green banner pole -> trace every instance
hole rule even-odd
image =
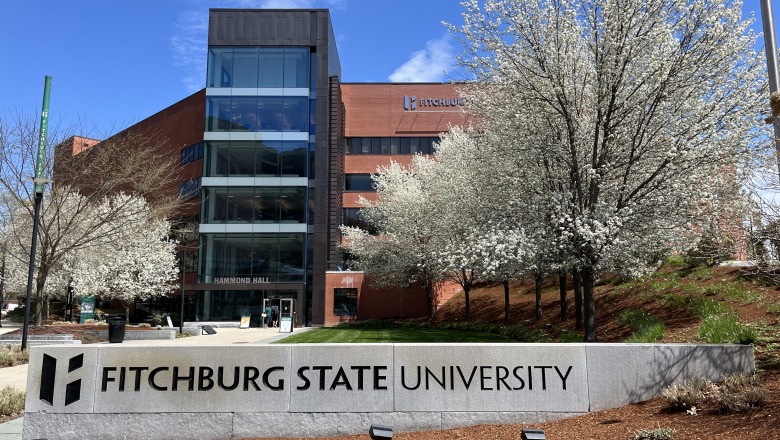
[[[43,178],[46,155],[46,147],[48,127],[48,119],[51,83],[52,76],[45,76],[45,83],[39,136],[35,172],[35,193],[43,193],[43,182],[40,180]]]
[[[29,327],[32,290],[37,240],[40,214],[40,208],[43,197],[43,175],[45,163],[47,134],[48,126],[49,101],[52,76],[45,76],[45,83],[43,104],[41,116],[41,121],[34,181],[35,192],[34,203],[34,219],[31,244],[30,259],[28,273],[27,288],[25,302],[25,312],[21,345],[22,350],[26,350]]]

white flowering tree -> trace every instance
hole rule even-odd
[[[556,245],[565,249],[581,275],[585,310],[585,340],[596,341],[594,279],[598,270],[609,269],[619,255],[633,255],[636,261],[647,261],[653,257],[643,247],[651,240],[666,244],[694,225],[711,190],[709,177],[729,167],[738,171],[728,185],[739,185],[742,168],[751,151],[764,83],[761,57],[754,51],[755,39],[737,1],[637,0],[546,0],[531,2],[520,0],[466,0],[463,26],[450,28],[466,47],[460,63],[476,82],[465,94],[481,125],[481,130],[496,140],[486,145],[487,153],[511,162],[505,193],[535,193],[526,209],[555,213]]]
[[[135,300],[143,300],[166,295],[176,288],[176,283],[179,272],[176,251],[176,242],[170,238],[171,231],[169,222],[154,217],[143,199],[133,199],[135,206],[129,217],[121,218],[124,225],[116,235],[105,240],[99,240],[92,246],[82,249],[69,259],[67,264],[72,281],[75,296],[107,296],[122,303],[125,309],[126,320],[128,319],[129,305]],[[125,194],[104,201],[99,210],[103,212],[110,211],[117,198],[127,198]]]
[[[71,281],[78,287],[74,293],[79,296],[96,293],[95,288],[104,293],[124,291],[121,287],[125,285],[143,297],[152,289],[159,293],[168,292],[171,279],[178,274],[172,245],[167,242],[168,223],[158,217],[142,198],[123,194],[92,201],[74,190],[58,187],[49,191],[41,215],[35,265],[34,296],[36,303],[35,324],[40,325],[45,314],[45,306],[49,299],[64,296]],[[32,219],[26,206],[17,206],[8,212],[7,222],[1,233],[6,251],[6,267],[5,280],[7,289],[22,292],[26,289],[29,262]]]
[[[431,191],[435,177],[435,162],[425,157],[416,155],[409,169],[393,161],[373,177],[378,197],[376,202],[363,200],[362,215],[366,221],[376,227],[378,236],[374,238],[358,228],[343,227],[344,249],[355,258],[353,265],[358,269],[364,271],[375,284],[396,287],[416,282],[422,284],[426,292],[430,316],[434,313],[438,300],[435,287],[442,279],[442,264],[436,255],[442,244],[442,238],[436,222],[438,205],[432,203]]]
[[[178,200],[179,158],[164,147],[166,140],[157,134],[124,131],[95,145],[93,140],[72,136],[73,133],[90,133],[86,126],[61,127],[53,117],[49,132],[43,175],[53,179],[54,183],[45,185],[40,219],[33,286],[34,323],[39,326],[46,312],[44,308],[50,295],[64,295],[69,277],[62,269],[65,263],[76,251],[93,246],[98,239],[104,240],[118,235],[127,225],[121,221],[132,212],[136,198],[149,199],[153,213],[158,219],[174,216],[182,203]],[[0,110],[0,213],[7,266],[13,276],[8,280],[15,291],[26,292],[34,193],[30,176],[34,176],[37,151],[39,114],[26,114]],[[115,196],[121,193],[131,197],[122,199],[116,198],[109,212],[95,213],[107,196]]]

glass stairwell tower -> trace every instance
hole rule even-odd
[[[201,321],[236,321],[250,313],[257,324],[265,307],[283,300],[293,305],[295,325],[318,325],[324,323],[325,271],[334,269],[337,253],[343,166],[343,129],[339,88],[340,67],[328,10],[257,10],[211,9],[209,22],[204,164],[202,183],[201,218],[199,228],[200,242],[196,314]]]

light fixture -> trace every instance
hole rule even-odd
[[[387,427],[375,425],[371,425],[369,431],[369,435],[372,440],[379,440],[392,439],[393,435],[392,427]]]
[[[546,440],[546,437],[544,431],[540,429],[525,428],[521,430],[521,440]]]

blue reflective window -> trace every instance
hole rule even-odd
[[[204,151],[204,142],[199,142],[189,146],[182,149],[181,156],[181,164],[184,165],[193,161],[202,159]]]
[[[259,78],[258,87],[265,88],[279,88],[284,87],[284,48],[262,48],[259,53]]]
[[[286,48],[284,55],[284,88],[309,88],[309,52],[308,48]]]
[[[273,48],[241,47],[229,48],[211,47],[209,51],[207,77],[207,87],[214,87],[253,88],[257,87],[266,88],[309,88],[314,91],[314,75],[315,69],[314,58],[308,47],[296,48]]]
[[[189,200],[194,198],[198,196],[200,191],[201,185],[201,178],[199,177],[180,183],[179,188],[179,194],[180,200]]]
[[[309,102],[309,135],[316,135],[316,102],[313,98]]]
[[[239,96],[235,97],[217,97],[207,97],[207,108],[206,131],[222,132],[227,131],[282,131],[309,132],[308,123],[310,116],[308,105],[310,100],[304,96],[270,97],[266,96],[256,97]]]
[[[310,91],[316,91],[316,53],[312,52],[310,55],[310,66],[309,83]]]
[[[235,48],[233,55],[233,80],[231,86],[235,88],[255,88],[258,84],[258,48]]]
[[[210,48],[208,56],[207,87],[231,87],[233,71],[233,48]]]
[[[219,132],[230,131],[232,123],[232,112],[231,97],[208,97],[206,104],[206,131],[213,132]]]

